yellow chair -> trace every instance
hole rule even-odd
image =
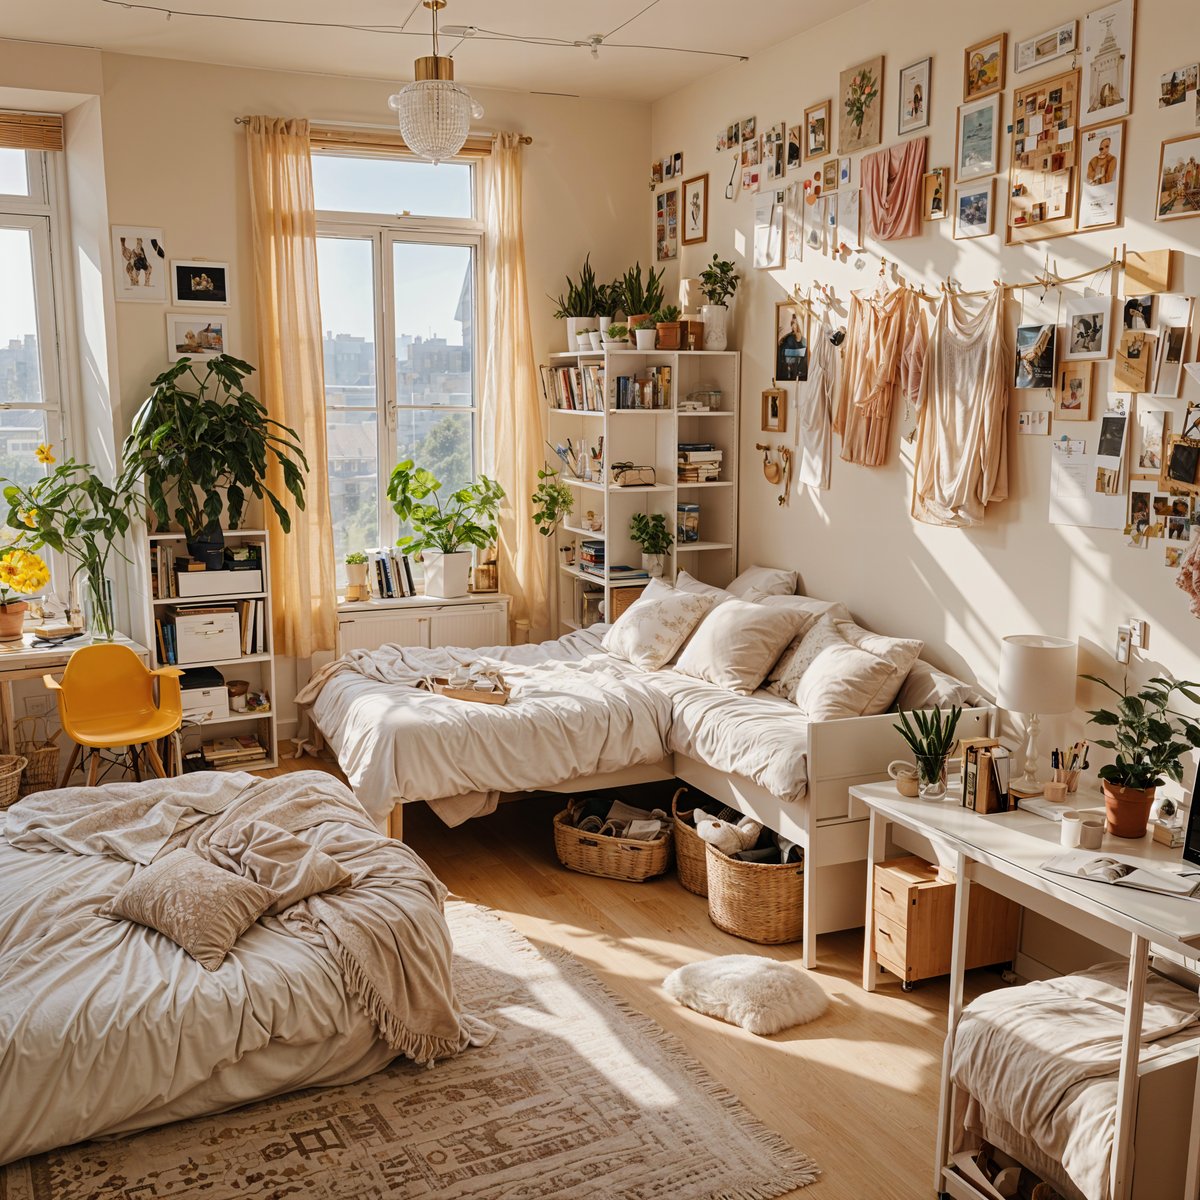
[[[81,647],[70,657],[61,684],[50,675],[44,675],[45,686],[56,694],[61,726],[75,744],[71,758],[59,786],[66,786],[84,748],[91,750],[87,782],[90,787],[96,782],[100,761],[97,751],[127,747],[136,774],[139,778],[135,747],[142,746],[155,773],[160,777],[167,775],[153,742],[174,733],[182,724],[182,706],[179,678],[184,672],[173,666],[150,671],[130,647],[106,643]],[[154,693],[154,680],[159,680],[159,697],[156,703]]]

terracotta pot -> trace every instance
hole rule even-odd
[[[677,322],[660,322],[656,324],[657,342],[657,348],[664,350],[677,350],[681,348],[681,333],[682,323]]]
[[[27,602],[11,602],[4,604],[0,604],[0,641],[17,641],[23,637],[24,619],[28,606]]]
[[[1104,781],[1102,785],[1105,798],[1106,820],[1106,832],[1127,839],[1142,838],[1146,833],[1150,811],[1155,797],[1156,787],[1141,789],[1120,786]]]

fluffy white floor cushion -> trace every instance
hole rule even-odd
[[[799,970],[765,957],[750,955],[729,955],[683,966],[670,974],[664,981],[664,991],[679,1003],[694,1010],[740,1026],[756,1035],[768,1035],[815,1019],[824,1013],[829,1001],[820,986]]]

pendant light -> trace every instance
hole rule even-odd
[[[423,6],[432,12],[434,55],[417,58],[414,64],[415,82],[408,84],[389,98],[389,106],[397,113],[401,132],[407,146],[414,154],[435,164],[457,154],[467,139],[471,120],[483,117],[483,108],[471,96],[468,90],[454,82],[453,59],[438,54],[437,14],[446,5],[446,0],[423,0]]]

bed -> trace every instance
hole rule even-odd
[[[195,774],[178,779],[38,793],[9,808],[0,847],[0,1134],[0,1163],[88,1138],[124,1133],[227,1108],[304,1087],[347,1083],[371,1074],[399,1055],[429,1062],[488,1040],[489,1026],[459,1010],[450,980],[451,941],[441,912],[445,890],[415,853],[379,834],[346,787],[322,772],[299,772],[268,781],[241,774]],[[207,970],[165,935],[138,923],[98,915],[138,870],[182,847],[233,873],[248,873],[265,831],[292,835],[349,872],[349,881],[261,918],[241,935],[217,970]]]

